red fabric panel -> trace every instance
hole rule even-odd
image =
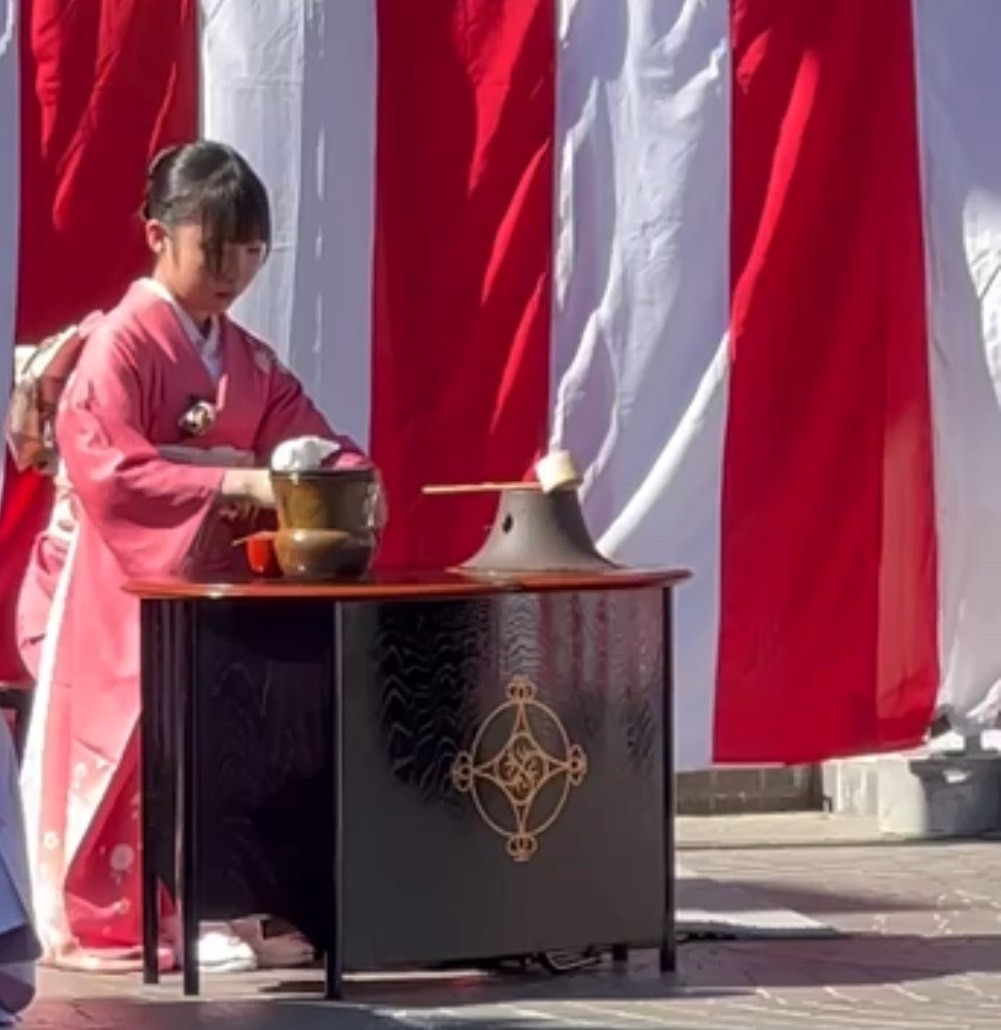
[[[137,216],[149,158],[163,146],[198,135],[198,44],[195,0],[158,3],[140,0],[20,0],[21,206],[17,340],[28,343],[75,321],[93,309],[114,305],[129,281],[143,272],[148,262]],[[0,523],[0,680],[17,677],[20,669],[13,635],[13,611],[31,540],[48,513],[49,485],[32,476],[17,476],[8,467]]]
[[[938,680],[936,554],[925,294],[911,0],[854,0],[793,4],[785,0],[733,0],[732,175],[732,360],[724,468],[720,652],[714,757],[718,761],[799,761],[914,744],[927,727]]]
[[[5,450],[4,488],[0,508],[0,567],[0,683],[15,683],[26,679],[26,674],[18,654],[15,627],[17,597],[34,540],[46,522],[52,498],[51,481],[32,473],[18,474]]]
[[[419,492],[424,483],[521,477],[545,447],[549,401],[549,344],[553,177],[555,10],[554,0],[378,0],[379,61],[377,119],[376,240],[373,312],[372,443],[375,457],[386,474],[392,516],[381,557],[382,563],[440,564],[463,559],[481,544],[495,511],[496,495],[425,499]]]

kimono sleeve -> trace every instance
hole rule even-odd
[[[178,465],[162,458],[145,431],[140,361],[131,356],[102,330],[92,337],[63,398],[56,424],[57,442],[74,492],[87,517],[126,575],[168,575],[180,572],[206,519],[214,508],[225,472],[220,468]]]
[[[296,376],[279,362],[265,345],[255,341],[257,365],[263,368],[267,377],[265,409],[254,446],[255,452],[265,464],[270,462],[271,454],[278,445],[290,439],[305,436],[315,436],[335,442],[342,447],[334,466],[343,468],[371,464],[361,447],[348,436],[336,432],[311,401]]]

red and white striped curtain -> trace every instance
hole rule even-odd
[[[627,563],[692,566],[697,578],[678,596],[678,737],[682,763],[805,760],[915,744],[938,708],[974,725],[994,719],[1001,662],[1001,415],[998,408],[1001,239],[1001,139],[990,114],[1001,91],[1001,4],[992,0],[500,0],[8,0],[0,22],[0,344],[9,350],[113,301],[146,261],[135,216],[148,157],[163,145],[201,134],[235,143],[261,171],[275,199],[276,251],[237,314],[274,343],[339,426],[369,443],[389,479],[393,516],[387,562],[449,563],[476,549],[493,515],[490,498],[423,499],[423,482],[520,477],[551,444],[569,448],[586,474],[583,499],[595,539]],[[0,531],[0,597],[9,613],[28,542],[44,512],[45,483],[7,473]],[[8,632],[0,656],[14,664]]]

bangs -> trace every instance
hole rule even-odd
[[[236,244],[262,243],[267,253],[271,246],[271,213],[267,191],[263,183],[245,159],[231,147],[210,141],[200,141],[170,149],[155,158],[149,171],[143,218],[157,220],[170,227],[186,224],[201,226],[206,263],[217,273],[221,268],[226,247]]]
[[[206,184],[199,198],[200,217],[207,261],[217,270],[221,266],[226,246],[234,244],[263,243],[267,251],[271,248],[271,222],[269,201],[263,185],[253,176],[249,178],[229,174],[220,177],[217,181]]]

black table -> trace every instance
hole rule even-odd
[[[631,571],[476,579],[449,572],[375,574],[365,582],[307,585],[272,579],[237,583],[134,582],[126,588],[142,599],[142,814],[145,982],[157,982],[158,886],[163,882],[176,898],[182,931],[184,993],[200,992],[196,947],[200,921],[265,912],[297,925],[325,955],[327,998],[341,997],[343,970],[486,960],[595,946],[610,947],[620,959],[630,946],[659,946],[663,971],[675,966],[671,617],[673,588],[688,577],[684,571]]]

